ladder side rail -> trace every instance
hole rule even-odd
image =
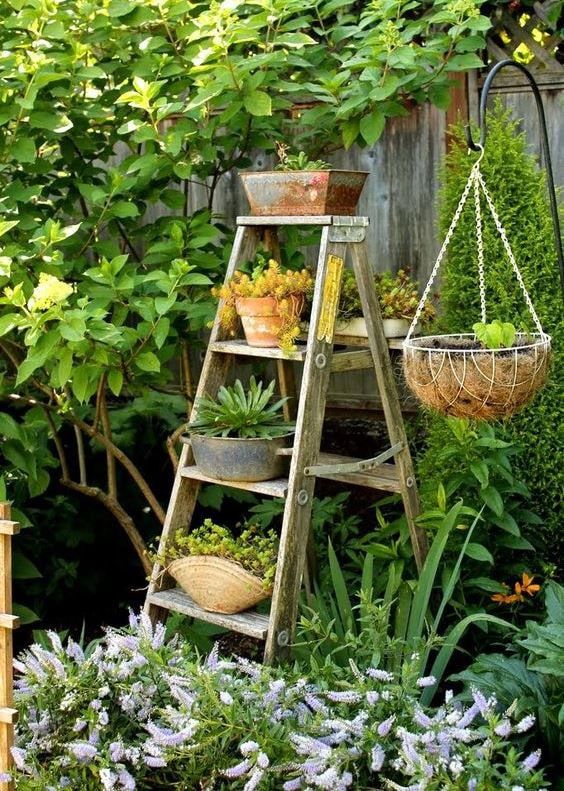
[[[372,354],[378,387],[391,444],[402,443],[402,449],[396,454],[395,459],[398,470],[404,506],[417,567],[421,571],[427,551],[427,542],[425,532],[414,522],[420,513],[420,505],[413,465],[406,435],[398,392],[393,372],[387,341],[384,335],[381,313],[373,280],[373,273],[367,254],[366,246],[362,243],[351,243],[353,266],[364,316],[366,321],[369,346]]]
[[[329,238],[329,227],[323,227],[312,306],[306,357],[303,370],[287,496],[280,539],[280,545],[271,608],[270,625],[265,647],[265,662],[285,659],[288,655],[295,628],[301,584],[310,529],[310,521],[315,479],[304,474],[305,467],[315,464],[318,456],[323,423],[333,348],[332,340],[318,340],[317,333],[322,311],[329,256],[333,255],[344,258],[346,250],[345,243],[330,243]]]
[[[182,448],[158,549],[158,556],[164,557],[167,548],[177,530],[185,529],[191,522],[201,485],[200,481],[183,477],[181,473],[183,468],[193,462],[193,453],[189,444],[185,444]],[[204,360],[190,417],[191,421],[197,416],[196,400],[208,393],[214,396],[219,387],[225,380],[233,359],[232,355],[214,353],[208,346]],[[236,232],[233,247],[226,271],[225,282],[229,280],[242,262],[253,257],[257,246],[260,230],[243,226],[239,226]],[[172,579],[164,573],[162,565],[157,561],[154,565],[148,588],[145,609],[153,621],[166,618],[167,611],[151,606],[150,597],[153,593],[172,587]],[[218,305],[209,341],[223,340],[227,335],[220,322],[220,305]]]

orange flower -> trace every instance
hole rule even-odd
[[[537,593],[542,587],[538,584],[532,584],[534,579],[534,575],[530,577],[525,571],[522,575],[522,581],[520,584],[519,582],[515,583],[515,591],[518,593],[527,593],[532,597],[536,591]]]
[[[542,588],[539,584],[533,584],[534,576],[529,576],[525,571],[522,575],[522,580],[514,583],[514,593],[508,594],[502,593],[498,593],[491,596],[491,600],[498,603],[511,604],[524,601],[523,593],[527,593],[532,596]],[[509,587],[506,583],[502,583],[502,587],[509,591]]]

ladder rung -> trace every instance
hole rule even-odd
[[[348,352],[339,352],[333,355],[331,363],[331,372],[360,370],[374,367],[371,350],[358,350]]]
[[[370,458],[357,461],[352,460],[344,462],[333,463],[322,465],[314,465],[305,467],[304,472],[305,476],[319,476],[327,474],[332,475],[346,473],[344,474],[373,471],[401,450],[404,446],[402,442],[395,444],[375,457]]]
[[[219,341],[211,342],[208,347],[211,351],[223,353],[246,356],[288,360],[303,361],[306,355],[306,351],[305,347],[292,352],[285,352],[278,348],[268,347],[256,347],[250,346],[243,340],[238,340]]]
[[[397,492],[401,492],[401,485],[397,468],[395,464],[385,463],[379,466],[376,470],[372,471],[348,473],[325,473],[316,477],[326,478],[350,484],[376,489],[382,491]],[[325,465],[361,462],[362,459],[335,454],[325,453],[319,453],[319,465]]]
[[[269,617],[252,610],[231,615],[206,611],[197,605],[187,593],[177,588],[156,592],[149,596],[150,603],[158,607],[177,612],[223,627],[227,629],[261,639],[265,639],[268,631]]]
[[[285,497],[288,489],[288,482],[287,478],[279,478],[271,480],[254,482],[238,481],[228,481],[210,477],[202,473],[196,465],[190,465],[182,469],[181,474],[184,477],[199,480],[205,482],[250,491],[269,496],[276,497]]]

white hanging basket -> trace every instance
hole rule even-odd
[[[474,334],[443,335],[414,338],[404,342],[403,362],[405,378],[412,392],[425,404],[442,413],[458,417],[470,417],[487,420],[502,418],[519,410],[528,403],[547,378],[550,356],[550,337],[544,333],[531,335],[519,333],[512,348],[494,350],[481,348]]]
[[[509,416],[527,404],[547,380],[551,351],[551,338],[543,330],[524,283],[505,233],[481,174],[479,166],[484,151],[474,165],[404,343],[403,365],[406,382],[413,393],[426,405],[447,415],[491,420]],[[517,333],[512,348],[487,349],[483,347],[474,333],[412,337],[424,305],[472,186],[474,187],[479,282],[482,322],[486,323],[484,263],[480,201],[480,189],[483,193],[537,329],[535,333]]]

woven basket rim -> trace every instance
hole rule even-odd
[[[213,555],[189,555],[176,559],[169,564],[168,571],[170,572],[173,566],[177,565],[203,565],[214,566],[217,568],[221,568],[226,571],[230,570],[234,572],[240,577],[244,577],[257,583],[264,589],[265,593],[268,593],[270,589],[265,588],[263,582],[262,578],[246,569],[238,562],[232,559]]]
[[[552,337],[545,333],[520,333],[516,333],[516,338],[530,338],[537,339],[533,343],[509,347],[502,347],[498,349],[489,349],[485,348],[473,349],[429,347],[421,344],[426,341],[432,341],[436,339],[442,339],[446,340],[450,339],[471,338],[476,340],[476,335],[473,333],[458,333],[439,335],[422,336],[403,341],[402,345],[404,350],[425,352],[426,353],[445,353],[457,355],[474,354],[496,354],[502,352],[521,352],[540,347],[547,350],[551,347]]]

